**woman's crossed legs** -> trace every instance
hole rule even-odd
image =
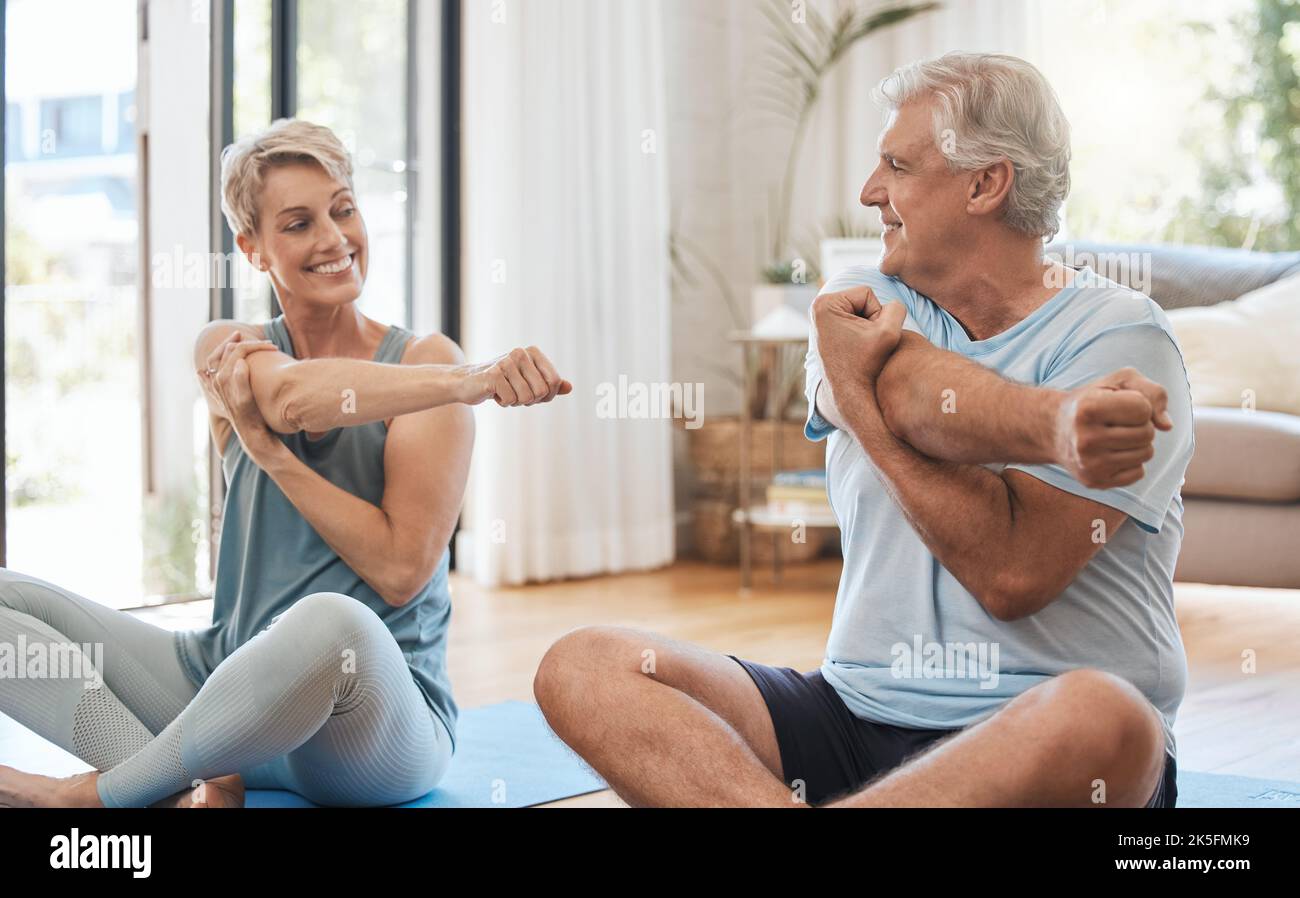
[[[0,569],[0,644],[102,645],[102,686],[88,689],[84,677],[0,678],[0,710],[104,773],[53,781],[0,767],[0,803],[101,803],[112,806],[147,806],[189,789],[195,783],[243,772],[251,786],[290,789],[322,805],[378,805],[406,801],[429,791],[441,777],[451,756],[450,738],[417,689],[399,647],[379,617],[363,603],[333,592],[307,595],[221,663],[197,691],[177,659],[174,634],[31,577]]]

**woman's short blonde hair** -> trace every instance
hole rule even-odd
[[[344,145],[329,128],[298,119],[279,119],[262,131],[242,138],[224,149],[221,155],[221,208],[233,233],[251,236],[256,233],[258,202],[265,172],[269,167],[308,162],[318,163],[328,175],[351,188],[353,184],[351,157]]]

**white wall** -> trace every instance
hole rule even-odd
[[[147,187],[149,268],[141,272],[141,284],[152,280],[154,260],[161,254],[209,253],[209,26],[205,4],[152,0],[147,5],[148,40],[141,59],[139,125],[148,138],[149,166]],[[209,294],[206,286],[184,286],[182,281],[152,288],[148,306],[150,373],[153,483],[156,492],[188,489],[194,480],[195,448],[194,407],[201,393],[193,371],[193,340],[208,318]]]

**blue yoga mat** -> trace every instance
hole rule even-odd
[[[606,788],[605,784],[554,737],[534,705],[516,702],[470,710],[469,715],[480,715],[477,725],[484,742],[474,748],[482,753],[476,757],[460,754],[464,749],[461,745],[441,786],[432,793],[401,807],[518,807],[542,803]],[[1179,771],[1177,808],[1300,808],[1300,783],[1193,771]],[[278,791],[250,791],[248,806],[313,807],[311,803],[293,793]],[[499,776],[507,785],[508,802],[492,804],[490,783]],[[509,792],[511,776],[527,791],[520,802]],[[558,744],[558,751],[552,747],[535,745],[544,737]],[[536,725],[527,719],[530,710],[537,719]],[[585,775],[594,784],[584,786],[581,781]],[[546,788],[563,784],[563,792]]]
[[[1189,771],[1179,771],[1176,807],[1182,808],[1289,808],[1300,809],[1300,783],[1286,781]]]
[[[535,704],[513,701],[461,711],[457,751],[440,786],[429,794],[402,807],[520,807],[544,803],[604,789],[606,784],[552,733]],[[1177,807],[1184,808],[1300,808],[1300,782],[1179,770]],[[89,769],[86,764],[0,714],[0,763],[47,775],[63,776]],[[311,803],[291,792],[253,789],[246,795],[249,807],[313,807]]]
[[[605,789],[606,784],[551,732],[538,707],[531,702],[510,701],[461,711],[457,725],[457,750],[439,787],[417,800],[398,806],[411,808],[526,807]],[[315,807],[312,803],[294,793],[278,790],[250,790],[245,797],[247,807]]]
[[[442,781],[436,790],[401,807],[527,807],[601,790],[607,785],[553,734],[535,703],[510,701],[461,711],[457,731],[457,750]],[[90,770],[88,765],[0,713],[0,764],[52,776],[65,776]],[[248,790],[245,801],[248,807],[315,807],[312,803],[294,793],[280,790]]]

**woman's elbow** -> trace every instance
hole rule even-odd
[[[422,559],[418,562],[400,566],[394,569],[394,576],[381,595],[388,605],[399,608],[408,604],[420,595],[433,576],[435,564]]]
[[[304,431],[322,431],[331,429],[335,424],[326,421],[314,390],[306,384],[303,378],[291,366],[280,373],[271,392],[271,413],[267,418],[268,425],[276,432],[288,434]]]
[[[394,574],[382,587],[376,590],[387,605],[396,608],[400,608],[410,603],[420,593],[420,586],[415,584],[414,578],[405,574]]]
[[[420,589],[398,584],[386,589],[381,595],[386,604],[394,608],[402,608],[411,602],[419,593]]]

